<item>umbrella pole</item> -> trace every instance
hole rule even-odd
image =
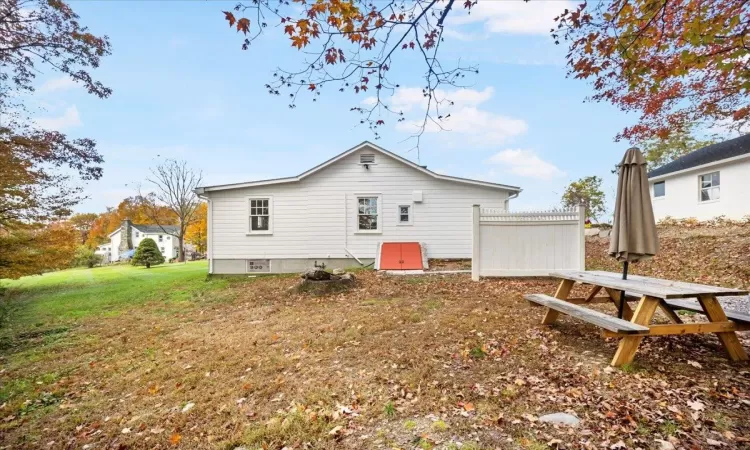
[[[618,307],[618,318],[623,319],[623,313],[625,301],[625,290],[621,290],[620,301]],[[622,279],[627,281],[627,277],[629,262],[625,261],[623,265],[623,274]]]

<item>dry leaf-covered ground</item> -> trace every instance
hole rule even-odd
[[[595,328],[564,318],[551,329],[537,326],[543,311],[527,306],[521,296],[528,292],[554,292],[554,282],[540,279],[484,280],[475,284],[466,276],[389,277],[359,271],[357,287],[349,292],[317,297],[290,291],[296,277],[261,277],[230,282],[219,290],[197,290],[190,300],[174,304],[151,302],[117,315],[81,321],[64,333],[30,334],[22,346],[2,349],[1,387],[18,387],[0,408],[0,448],[167,449],[244,448],[398,448],[533,449],[556,448],[732,449],[750,447],[750,364],[728,362],[714,335],[648,338],[640,348],[634,365],[623,370],[607,367],[617,342],[600,338]],[[539,423],[539,415],[569,411],[583,420],[575,430]],[[747,285],[747,273],[732,271],[731,279],[720,273],[715,280],[737,280],[718,284]],[[724,246],[711,241],[706,249]]]

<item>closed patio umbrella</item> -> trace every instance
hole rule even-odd
[[[652,206],[646,170],[646,160],[638,148],[633,147],[627,150],[619,166],[619,172],[613,226],[610,236],[609,254],[623,263],[623,279],[627,279],[628,266],[629,262],[644,260],[654,256],[658,250],[658,238]],[[618,317],[622,318],[625,292],[622,291],[618,309]]]

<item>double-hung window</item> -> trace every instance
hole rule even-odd
[[[700,175],[699,179],[700,187],[700,201],[702,202],[720,200],[720,172],[716,171],[705,175]]]
[[[248,199],[249,203],[249,234],[272,234],[272,200],[269,196],[263,198],[252,198]]]
[[[158,242],[163,242],[163,235],[158,235]]]
[[[361,232],[376,232],[380,230],[380,219],[379,212],[380,208],[378,196],[357,196],[357,203],[358,207],[357,214],[357,230]]]
[[[398,225],[410,225],[412,217],[411,216],[411,205],[398,205]]]

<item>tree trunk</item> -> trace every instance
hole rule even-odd
[[[184,247],[184,232],[182,232],[178,238],[179,249],[178,250],[178,261],[181,262],[185,262]]]
[[[150,262],[146,262],[145,264],[147,269],[150,269]]]

